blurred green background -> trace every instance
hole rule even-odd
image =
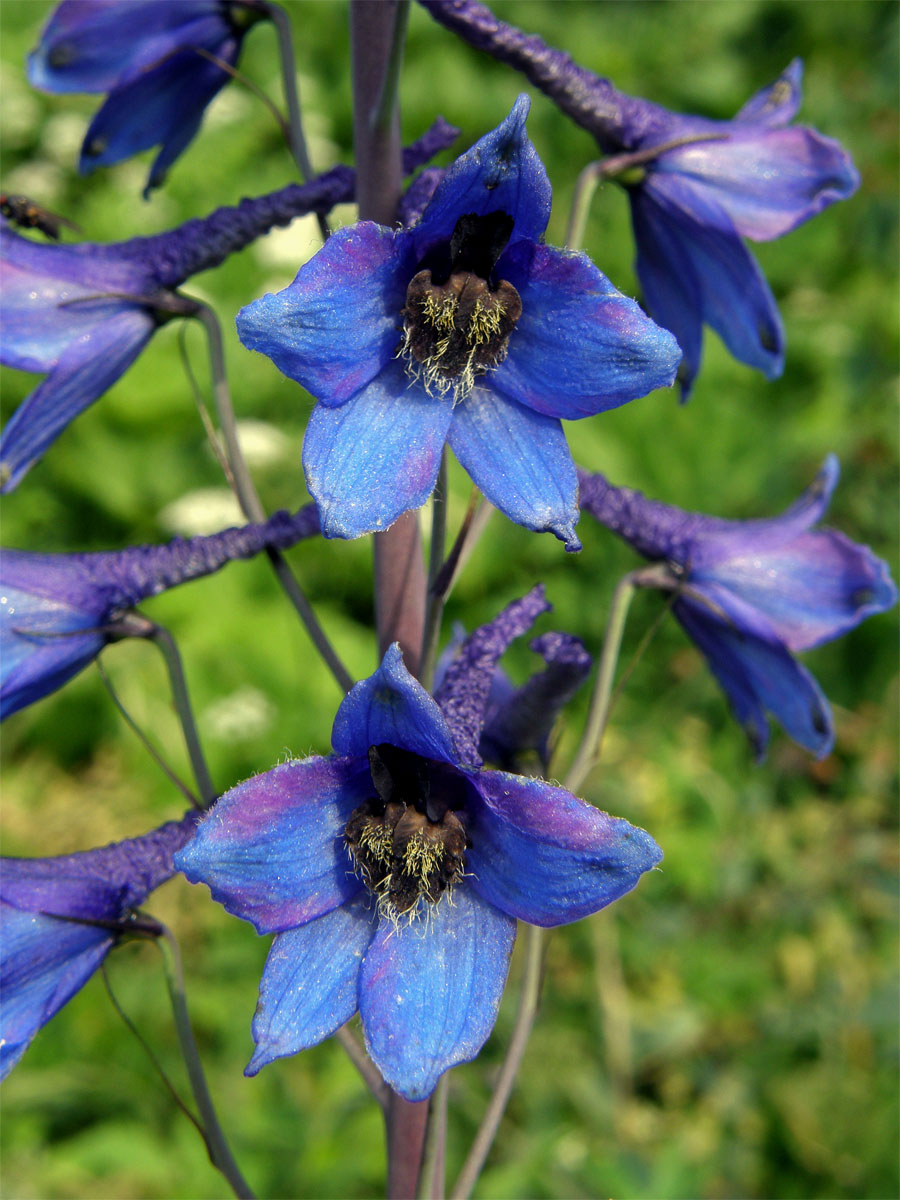
[[[478,1195],[485,1197],[893,1197],[897,1195],[896,781],[896,619],[891,613],[807,657],[836,710],[837,749],[817,764],[776,731],[768,764],[757,768],[714,680],[673,622],[665,622],[614,712],[603,761],[584,790],[590,800],[651,830],[665,851],[664,865],[615,908],[551,936],[541,1015]],[[625,89],[678,109],[726,118],[798,54],[807,63],[803,119],[848,146],[863,176],[861,192],[781,241],[756,248],[788,329],[787,371],[773,384],[733,361],[708,333],[703,370],[689,406],[662,391],[570,430],[579,462],[667,501],[732,517],[772,514],[793,500],[831,449],[844,465],[830,520],[896,563],[897,201],[897,5],[866,1],[497,2],[496,12],[559,45]],[[147,907],[176,930],[187,961],[189,998],[214,1097],[245,1173],[262,1197],[377,1196],[383,1189],[381,1117],[335,1042],[242,1078],[266,941],[176,878]],[[178,1113],[95,978],[38,1037],[2,1092],[2,1187],[6,1197],[214,1197],[226,1194],[193,1129]],[[203,435],[181,364],[175,323],[163,329],[124,378],[61,437],[4,507],[4,543],[44,550],[104,549],[221,527],[237,519]],[[270,115],[240,83],[229,86],[212,105],[200,136],[148,204],[139,198],[150,156],[80,179],[72,168],[97,97],[44,97],[26,86],[23,64],[50,4],[2,0],[2,184],[76,220],[90,241],[154,232],[287,181],[292,166]],[[326,751],[338,694],[263,562],[251,562],[147,603],[145,611],[177,633],[214,778],[222,789],[286,755]],[[180,802],[117,714],[94,668],[3,726],[5,854],[59,854],[138,834],[181,811]],[[249,299],[286,285],[318,243],[307,220],[271,236],[185,287],[215,304],[225,328],[231,383],[253,470],[269,509],[305,501],[298,454],[311,400],[264,359],[241,349],[232,316]],[[447,617],[474,626],[542,578],[557,611],[537,627],[570,629],[598,649],[612,586],[635,558],[586,519],[579,557],[496,516],[450,601]],[[404,139],[420,135],[438,111],[462,129],[461,149],[503,118],[523,81],[458,42],[413,5],[402,85]],[[345,4],[290,3],[312,156],[317,168],[352,159]],[[372,670],[370,547],[363,541],[299,546],[290,557],[353,673]],[[150,645],[118,645],[102,659],[129,710],[181,772],[188,771],[161,664]],[[155,950],[125,946],[108,960],[115,993],[185,1091]],[[510,1036],[519,959],[495,1032],[477,1062],[452,1072],[448,1155],[451,1178],[465,1155]],[[556,197],[547,241],[561,242],[576,173],[596,155],[591,140],[536,94],[528,129],[548,169]],[[611,186],[595,198],[587,249],[624,293],[637,294],[626,199]],[[249,34],[240,69],[279,98],[273,32],[262,26]],[[660,608],[657,596],[640,595],[631,612],[625,661]],[[3,417],[36,385],[33,375],[3,372]],[[561,739],[557,772],[568,762],[585,711],[581,698]],[[205,386],[207,365],[200,329],[187,329],[187,353]],[[469,484],[453,471],[451,529],[463,515]],[[509,654],[510,672],[522,680],[536,662],[524,643]]]

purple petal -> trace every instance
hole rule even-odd
[[[635,302],[620,294],[585,255],[536,245],[532,252],[507,253],[498,264],[498,273],[505,273],[521,295],[523,313],[510,337],[508,358],[490,375],[491,387],[547,416],[575,420],[611,409],[673,382],[681,353],[672,335],[649,319]]]
[[[405,668],[399,647],[396,643],[388,649],[378,670],[370,677],[356,684],[340,704],[332,732],[332,745],[338,755],[367,757],[370,746],[387,743],[429,759],[459,766],[459,758],[445,718],[435,701]]]
[[[476,1056],[492,1030],[503,990],[516,931],[515,922],[483,901],[470,887],[463,883],[441,903],[430,917],[396,929],[390,923],[382,922],[365,957],[360,978],[360,1008],[368,1051],[390,1087],[410,1101],[428,1098],[444,1071]]]
[[[12,492],[47,448],[75,418],[108,390],[132,363],[149,340],[156,327],[153,317],[143,309],[134,308],[126,310],[85,332],[66,348],[48,377],[19,407],[7,423],[0,438],[0,492]]]
[[[260,933],[278,932],[309,921],[335,909],[361,888],[343,844],[343,831],[353,810],[374,791],[366,760],[315,757],[278,766],[231,789],[216,804],[198,828],[195,838],[175,857],[176,865],[192,883],[207,883],[214,898],[231,913],[253,923]]]
[[[401,362],[391,362],[364,390],[336,409],[317,404],[309,420],[303,446],[303,463],[308,487],[319,508],[323,534],[328,537],[356,538],[367,532],[386,530],[403,512],[422,506],[433,491],[453,411],[451,399],[429,395],[419,384],[410,384]]]
[[[758,761],[765,759],[769,735],[766,713],[770,712],[794,740],[820,758],[828,754],[833,745],[834,733],[828,703],[814,679],[780,642],[754,636],[719,620],[707,609],[686,599],[675,602],[673,611],[706,658],[710,668],[727,695],[735,715],[749,737]]]
[[[529,96],[521,94],[507,118],[453,163],[439,185],[418,226],[411,232],[420,257],[435,245],[449,240],[458,219],[465,214],[486,215],[500,210],[513,218],[514,226],[509,245],[522,240],[536,242],[546,229],[551,207],[551,187],[544,167],[525,131],[525,124],[530,106]]]
[[[454,410],[448,441],[458,460],[487,499],[515,523],[539,532],[551,532],[564,542],[567,550],[576,551],[582,547],[574,528],[579,516],[576,472],[560,421],[518,404],[488,387],[477,387]]]
[[[250,1077],[275,1059],[293,1054],[317,1044],[332,1034],[356,1012],[358,1005],[358,978],[362,961],[373,935],[377,921],[371,897],[361,894],[323,916],[302,926],[276,935],[267,958],[260,986],[259,1000],[251,1030],[257,1047],[244,1073]]]
[[[537,585],[524,597],[511,602],[494,620],[476,629],[464,642],[444,675],[435,697],[451,731],[462,762],[475,769],[482,763],[477,749],[484,722],[485,708],[494,679],[497,663],[511,643],[530,629],[537,617],[551,609],[545,597],[543,585]]]
[[[401,311],[404,307],[407,286],[416,269],[409,235],[367,221],[333,233],[322,249],[299,271],[293,283],[277,294],[268,294],[242,309],[237,318],[238,333],[244,346],[267,355],[284,374],[301,384],[324,405],[339,406],[371,383],[394,356],[401,341]]]
[[[803,64],[801,59],[795,58],[774,83],[763,88],[752,96],[735,116],[734,121],[761,124],[773,129],[787,125],[796,115],[802,101],[802,86]]]
[[[552,926],[576,920],[601,909],[634,888],[642,873],[657,865],[663,854],[647,832],[594,808],[563,789],[540,780],[486,770],[475,781],[468,832],[473,845],[466,852],[466,867],[472,874],[472,886],[494,907],[535,925]]]

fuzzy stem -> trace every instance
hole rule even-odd
[[[184,980],[180,954],[174,937],[168,929],[162,927],[163,935],[155,941],[160,948],[179,1042],[196,1104],[199,1110],[212,1163],[224,1175],[238,1200],[254,1200],[254,1194],[244,1179],[234,1159],[219,1123],[206,1081],[190,1021],[185,998]]]
[[[514,1029],[495,1089],[463,1167],[451,1193],[451,1200],[465,1200],[469,1197],[488,1156],[512,1090],[538,1010],[543,972],[544,942],[544,929],[528,925],[526,929],[526,960]]]

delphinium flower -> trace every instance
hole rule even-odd
[[[134,911],[147,896],[175,873],[171,856],[190,838],[198,816],[192,811],[180,821],[169,822],[141,837],[132,838],[97,849],[56,857],[28,859],[0,858],[0,985],[3,1001],[0,1011],[0,1079],[7,1077],[37,1033],[93,975],[112,948],[124,938],[151,935],[159,929]]]
[[[191,882],[204,882],[228,911],[253,923],[260,933],[276,933],[262,979],[252,1033],[257,1047],[245,1073],[322,1041],[360,1010],[368,1051],[390,1086],[411,1101],[429,1096],[443,1071],[478,1054],[494,1023],[519,919],[547,927],[573,921],[600,909],[633,888],[662,855],[650,835],[541,780],[482,769],[477,747],[493,670],[505,647],[547,607],[540,588],[508,607],[448,669],[437,703],[405,669],[398,646],[390,647],[375,675],[355,686],[339,707],[332,735],[333,755],[285,763],[236,787],[219,800],[175,861]]]
[[[285,290],[250,303],[237,317],[243,344],[263,353],[318,400],[304,436],[303,461],[308,487],[319,506],[325,536],[351,537],[386,528],[404,511],[421,506],[433,490],[445,441],[486,497],[511,519],[533,530],[550,530],[576,550],[576,475],[560,421],[602,412],[672,382],[679,357],[674,338],[647,319],[635,303],[618,292],[586,256],[542,245],[552,195],[547,174],[524,130],[530,101],[521,95],[507,119],[448,168],[416,225],[396,230],[365,221],[335,233]]]
[[[64,428],[101,395],[124,373],[164,321],[196,311],[196,305],[174,290],[192,275],[211,268],[271,229],[309,212],[327,213],[333,205],[353,199],[356,173],[341,165],[305,185],[292,184],[271,194],[218,209],[206,218],[192,220],[166,233],[109,244],[50,245],[19,236],[6,221],[0,222],[0,312],[3,324],[0,362],[26,371],[47,372],[48,376],[17,409],[0,437],[0,491],[11,491]],[[404,152],[404,168],[410,172],[451,142],[457,131],[440,120],[423,137]]]
[[[312,503],[293,515],[278,511],[265,524],[251,524],[212,535],[176,540],[166,544],[136,546],[120,551],[77,554],[42,554],[5,548],[0,555],[0,720],[55,690],[90,663],[110,641],[138,632],[124,618],[139,602],[179,584],[211,574],[230,561],[253,556],[268,548],[284,549],[319,531],[318,515]]]
[[[676,336],[684,355],[679,375],[685,399],[700,367],[703,323],[712,326],[735,357],[775,379],[783,372],[785,335],[771,289],[741,238],[764,242],[781,236],[857,189],[860,180],[849,156],[838,143],[810,128],[790,125],[801,103],[802,63],[795,59],[774,83],[755,94],[730,121],[673,113],[656,103],[624,94],[605,79],[579,66],[566,54],[498,19],[478,0],[421,0],[431,14],[475,46],[517,69],[595,137],[603,153],[611,156],[605,175],[618,180],[628,192],[637,248],[636,266],[648,312]]]
[[[230,78],[248,28],[268,14],[264,3],[248,0],[63,0],[51,14],[35,50],[29,55],[27,71],[31,85],[52,93],[84,92],[109,94],[89,126],[82,147],[79,168],[84,175],[99,166],[111,165],[157,145],[161,147],[152,165],[143,195],[162,184],[169,168],[197,134],[208,105]]]
[[[661,568],[643,582],[675,593],[673,613],[705,656],[761,761],[769,741],[768,713],[775,717],[793,739],[820,758],[829,752],[835,739],[829,704],[812,676],[793,655],[837,638],[869,616],[889,609],[898,597],[886,563],[836,530],[812,527],[823,517],[839,475],[839,461],[830,455],[812,486],[782,515],[768,519],[732,521],[689,512],[645,498],[640,492],[612,486],[602,475],[580,474],[582,507]]]

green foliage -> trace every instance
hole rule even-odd
[[[702,662],[673,624],[665,622],[615,710],[602,765],[588,781],[588,799],[649,829],[666,851],[663,867],[613,910],[552,935],[541,1016],[478,1195],[489,1197],[879,1197],[896,1195],[895,774],[896,659],[886,616],[809,658],[837,710],[837,751],[817,765],[777,733],[768,765],[758,769]],[[770,514],[793,500],[831,448],[844,468],[831,520],[884,555],[894,546],[896,319],[896,6],[865,0],[568,3],[497,1],[497,14],[544,36],[622,87],[677,109],[727,117],[798,54],[807,62],[805,120],[848,145],[864,177],[861,194],[758,254],[780,304],[789,338],[785,378],[771,385],[730,358],[712,334],[691,404],[661,392],[570,429],[577,461],[673,503],[735,517]],[[265,942],[178,878],[149,907],[178,933],[188,970],[188,996],[214,1096],[243,1171],[263,1197],[379,1195],[384,1171],[381,1118],[335,1042],[242,1078]],[[98,977],[42,1032],[5,1088],[2,1131],[4,1194],[19,1197],[218,1197],[224,1190],[197,1137],[114,1014]],[[111,548],[232,521],[180,361],[177,328],[168,326],[114,389],[69,428],[5,506],[4,542],[48,551]],[[238,83],[214,102],[200,136],[149,204],[139,199],[147,162],[128,162],[80,181],[72,165],[96,97],[43,97],[24,83],[23,60],[50,5],[3,0],[3,184],[71,217],[96,242],[153,232],[284,183],[292,169],[270,114]],[[178,637],[214,778],[222,789],[286,755],[326,751],[338,694],[261,560],[147,602],[146,611]],[[169,786],[113,709],[95,670],[5,724],[4,853],[63,853],[142,832],[181,810]],[[268,508],[295,508],[306,499],[298,457],[310,399],[235,339],[232,316],[249,299],[286,285],[316,242],[311,222],[296,223],[187,286],[220,312],[238,417],[264,423],[254,471]],[[601,530],[581,525],[585,549],[578,559],[496,516],[450,601],[447,618],[475,625],[542,578],[557,612],[541,626],[577,632],[597,650],[613,583],[634,559]],[[461,128],[464,147],[499,121],[523,86],[520,78],[462,46],[414,5],[402,84],[404,138],[411,141],[439,112]],[[314,164],[353,160],[345,5],[290,3]],[[370,550],[364,542],[301,545],[290,557],[340,652],[356,676],[372,670]],[[128,709],[182,774],[188,770],[161,663],[150,645],[115,645],[103,661]],[[108,962],[115,993],[185,1094],[156,951],[128,945]],[[591,140],[537,95],[528,127],[556,188],[549,242],[561,242],[576,173],[596,155]],[[477,1063],[453,1072],[448,1160],[460,1166],[511,1033],[518,964],[495,1032]],[[595,198],[586,248],[623,292],[637,293],[625,199],[610,186]],[[263,26],[250,33],[240,69],[279,96],[273,34]],[[659,610],[656,597],[640,596],[632,609],[624,662]],[[4,417],[34,385],[33,375],[4,371]],[[452,531],[468,502],[468,479],[451,471]],[[208,380],[199,330],[187,330],[187,352],[204,389]],[[583,699],[564,733],[558,763],[574,750]],[[510,656],[520,679],[534,663],[525,646]]]

